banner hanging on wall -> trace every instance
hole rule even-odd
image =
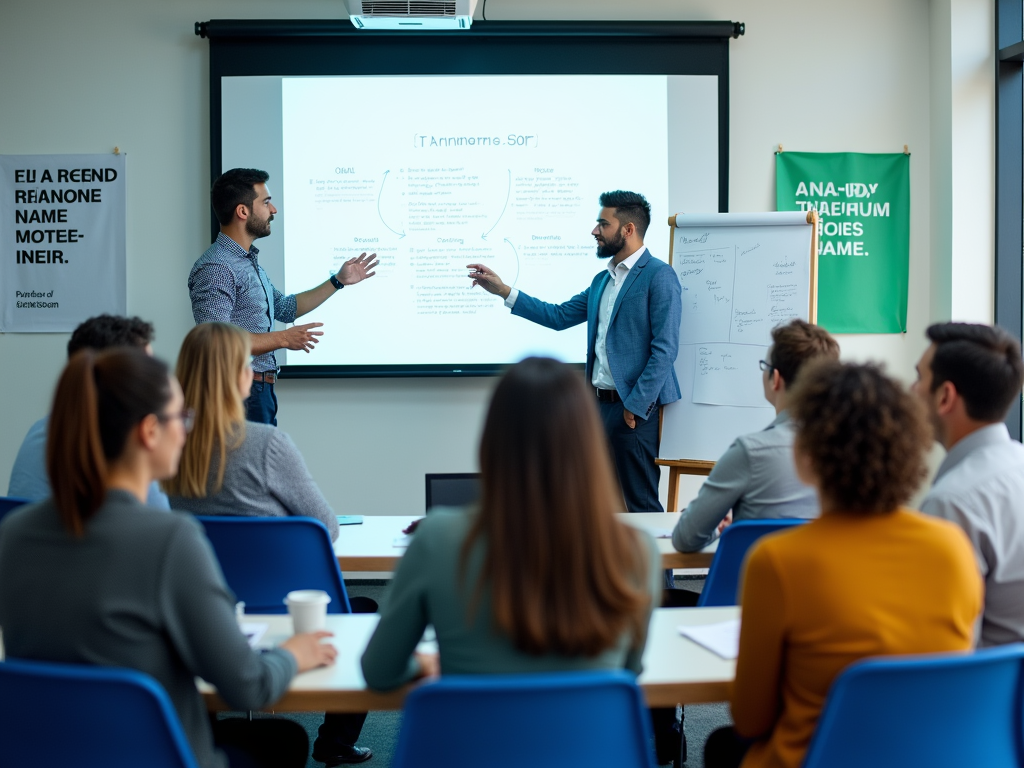
[[[0,155],[0,332],[70,332],[85,319],[102,313],[126,315],[126,225],[125,154],[90,154],[86,155]]]
[[[819,211],[818,323],[833,333],[906,333],[909,268],[909,219],[910,207],[909,154],[809,153],[784,151],[776,154],[778,211]]]

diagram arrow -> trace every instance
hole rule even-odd
[[[498,224],[503,216],[505,211],[507,208],[508,201],[510,197],[511,183],[511,172],[508,168],[508,188],[505,202],[502,211],[494,225],[486,232],[482,233],[482,239],[486,241],[489,234]]]
[[[380,202],[384,186],[385,185],[387,176],[390,172],[388,169],[384,174],[381,187],[378,196],[378,201],[377,205],[378,209],[378,215],[385,227],[397,235],[399,235],[399,239],[403,239],[406,235],[405,231],[399,232],[390,227],[384,220],[380,210]]]
[[[515,287],[520,273],[520,264],[518,254],[514,246],[508,238],[504,238],[504,242],[506,242],[512,249],[515,256],[516,260],[517,267],[516,276],[511,287]]]

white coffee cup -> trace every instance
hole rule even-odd
[[[284,601],[287,606],[293,622],[293,632],[296,634],[326,629],[326,609],[332,598],[323,590],[296,590],[288,593]]]

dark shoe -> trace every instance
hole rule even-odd
[[[314,748],[312,756],[315,761],[324,763],[329,767],[344,764],[362,763],[372,758],[372,752],[369,748],[346,745],[332,746],[329,753],[322,752]]]

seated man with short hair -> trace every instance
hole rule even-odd
[[[1011,438],[1004,421],[1013,403],[1020,401],[1024,372],[1020,344],[1001,328],[981,324],[945,323],[930,326],[926,331],[931,344],[917,364],[918,378],[913,388],[928,409],[937,441],[948,450],[931,488],[921,505],[922,512],[957,523],[971,539],[985,584],[985,603],[979,645],[988,646],[1024,641],[1024,497],[1024,446]]]
[[[76,352],[86,348],[97,350],[120,346],[139,347],[152,354],[151,344],[154,333],[153,325],[136,317],[123,317],[103,314],[86,320],[74,330],[67,346],[69,360]],[[34,502],[48,498],[51,494],[50,482],[46,470],[46,441],[49,415],[34,423],[30,428],[20,447],[12,469],[8,491],[8,496],[27,499]],[[155,481],[150,487],[147,502],[147,506],[170,510],[168,499]]]
[[[672,540],[674,548],[682,552],[696,552],[715,540],[732,512],[732,520],[772,518],[813,518],[819,515],[819,506],[813,489],[805,485],[797,478],[793,460],[794,431],[787,412],[787,394],[801,368],[810,360],[819,359],[839,360],[839,345],[832,336],[821,327],[797,319],[772,329],[773,344],[761,366],[765,398],[775,407],[777,417],[765,430],[737,438],[718,461],[696,497],[683,512],[673,531]]]

